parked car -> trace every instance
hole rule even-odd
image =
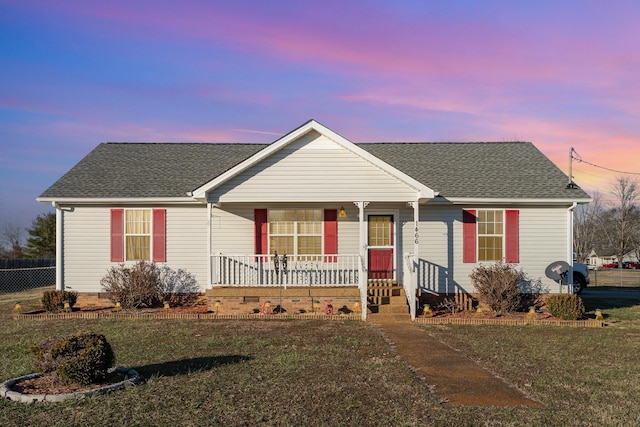
[[[602,268],[618,268],[618,262],[614,262],[610,263],[604,264],[603,263]]]
[[[630,269],[639,269],[640,267],[640,262],[623,262],[623,268]]]
[[[580,294],[582,291],[590,282],[588,265],[583,263],[573,262],[573,287],[572,289],[574,294]]]

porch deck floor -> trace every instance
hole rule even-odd
[[[407,316],[372,316],[368,319],[390,343],[409,366],[413,368],[419,376],[423,377],[428,385],[434,387],[434,392],[445,404],[455,406],[521,406],[538,407],[544,405],[527,397],[521,391],[495,376],[461,353],[432,337],[421,327],[411,322]]]

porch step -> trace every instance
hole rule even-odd
[[[372,314],[407,314],[409,311],[405,292],[403,287],[394,283],[369,283],[367,290],[367,304],[368,312]]]

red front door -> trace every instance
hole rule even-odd
[[[394,226],[393,215],[368,215],[368,264],[369,268],[368,279],[394,279],[394,238],[393,234]]]

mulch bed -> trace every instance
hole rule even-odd
[[[103,382],[88,385],[72,384],[63,384],[52,374],[46,374],[38,377],[21,380],[15,383],[11,388],[14,391],[24,394],[63,394],[81,392],[114,384],[125,380],[126,378],[124,374],[117,372],[109,374]]]

